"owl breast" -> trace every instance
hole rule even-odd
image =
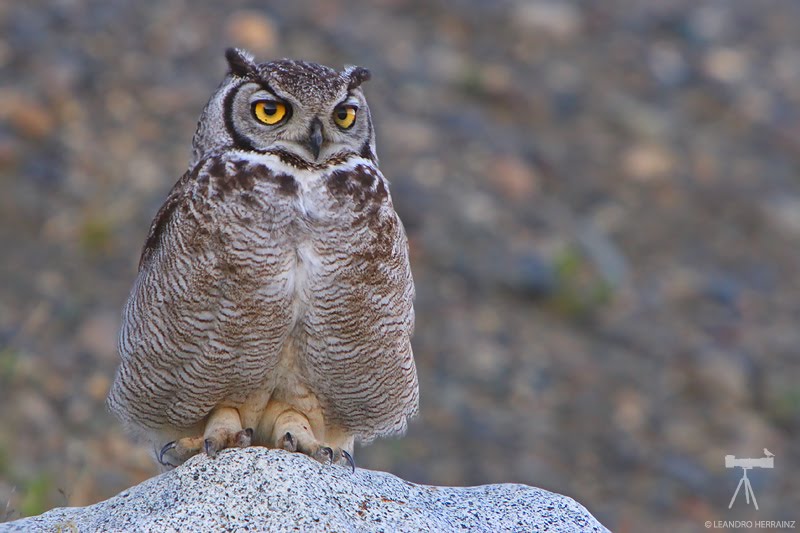
[[[407,370],[397,363],[410,355],[409,338],[413,324],[411,305],[413,293],[404,234],[393,210],[384,178],[370,161],[357,158],[322,170],[289,168],[272,156],[264,156],[266,162],[254,157],[248,170],[256,179],[252,191],[256,204],[248,205],[249,194],[242,195],[241,216],[249,220],[250,232],[233,231],[230,237],[230,252],[238,256],[237,264],[253,265],[242,273],[258,283],[255,293],[264,297],[257,305],[271,306],[276,300],[284,302],[284,323],[279,358],[260,387],[286,402],[310,392],[322,403],[327,416],[347,426],[354,410],[363,410],[376,399],[364,396],[366,386],[374,396],[380,394],[372,379],[385,371],[374,363],[389,360],[385,367],[405,383]]]
[[[323,412],[326,423],[363,441],[405,430],[406,419],[416,413],[418,389],[410,342],[413,325],[413,283],[408,261],[406,237],[392,205],[384,179],[371,162],[358,157],[319,169],[300,169],[282,162],[277,156],[234,153],[204,159],[180,179],[154,221],[142,255],[139,274],[124,311],[120,340],[122,364],[109,397],[110,408],[129,424],[147,429],[188,428],[203,421],[214,408],[223,405],[256,413],[273,397],[292,405],[312,398]]]

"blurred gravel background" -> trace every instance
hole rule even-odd
[[[0,521],[65,505],[85,505],[108,497],[156,472],[145,450],[133,445],[103,405],[115,369],[118,322],[150,220],[188,161],[190,141],[201,109],[225,72],[224,47],[247,46],[261,60],[283,57],[368,66],[374,74],[366,89],[378,130],[379,155],[410,237],[418,294],[415,348],[421,384],[422,413],[405,439],[381,442],[357,452],[358,464],[429,484],[525,483],[572,495],[614,531],[698,531],[706,519],[800,520],[800,3],[795,1],[707,0],[606,0],[598,2],[435,0],[245,2],[94,0],[31,0],[0,2]],[[739,502],[730,512],[726,507],[741,473],[724,469],[723,456],[759,457],[764,446],[776,454],[775,469],[750,473],[761,511]]]

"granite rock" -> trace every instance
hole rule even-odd
[[[102,502],[87,507],[61,508],[0,526],[0,531],[402,531],[546,531],[552,532],[608,531],[581,505],[570,498],[533,487],[516,484],[489,485],[473,487],[438,487],[413,484],[388,473],[320,464],[300,454],[251,447],[246,449],[226,450],[213,459],[201,455],[193,458],[181,467],[146,481]]]

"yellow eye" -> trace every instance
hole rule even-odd
[[[269,100],[261,100],[253,103],[253,113],[258,120],[268,125],[274,125],[286,118],[288,109],[286,104],[281,102]]]
[[[334,121],[341,129],[349,129],[355,123],[357,108],[351,105],[340,105],[335,110],[333,115]]]

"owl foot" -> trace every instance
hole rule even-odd
[[[243,429],[238,411],[228,407],[220,407],[212,412],[208,417],[203,435],[186,437],[168,443],[162,447],[158,455],[158,461],[162,466],[175,467],[201,451],[205,452],[208,456],[213,457],[221,450],[226,448],[250,446],[253,440],[254,431],[251,427]]]
[[[247,428],[232,434],[216,434],[204,440],[204,452],[211,457],[215,457],[218,451],[221,451],[222,449],[235,447],[242,448],[247,447],[251,445],[254,432],[252,428]]]
[[[337,448],[333,448],[326,446],[321,446],[317,455],[312,454],[313,457],[324,464],[337,464],[343,466],[349,466],[352,472],[355,473],[355,463],[351,454],[343,449]]]
[[[310,428],[310,424],[305,416],[294,410],[287,410],[276,419],[274,433],[278,435],[274,444],[276,448],[282,449],[292,452],[299,452],[305,454],[323,464],[332,464],[349,465],[352,471],[355,472],[355,464],[351,454],[344,449],[334,446],[330,446],[317,440]]]
[[[316,449],[309,454],[311,457],[324,464],[336,464],[349,466],[354,473],[355,470],[355,463],[351,454],[343,449],[330,447],[323,445],[319,445]]]
[[[162,447],[158,455],[158,462],[163,466],[176,467],[201,451],[214,458],[219,450],[232,447],[243,448],[251,445],[254,432],[252,428],[246,428],[226,437],[222,440],[216,435],[205,439],[201,436],[187,437],[168,443]],[[174,458],[174,462],[169,460]]]
[[[203,449],[208,456],[213,457],[222,449],[234,447],[245,447],[251,444],[253,436],[253,430],[249,428],[243,430],[239,412],[235,409],[228,407],[221,407],[216,409],[209,415],[203,437]]]
[[[297,438],[289,432],[286,432],[277,443],[277,447],[292,452],[299,452],[309,456],[323,464],[337,464],[350,466],[352,472],[355,472],[355,463],[351,454],[343,449],[330,447],[315,441],[311,446],[300,446]]]
[[[158,461],[162,466],[176,467],[184,462],[191,457],[199,452],[202,446],[203,440],[200,435],[195,437],[186,437],[176,441],[172,441],[163,446],[159,452]],[[175,459],[175,462],[164,459]]]

